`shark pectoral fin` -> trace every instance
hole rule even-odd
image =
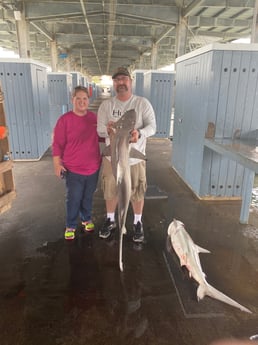
[[[198,253],[210,253],[210,251],[195,244],[196,250],[197,248]]]
[[[147,160],[146,156],[142,153],[136,149],[132,147],[130,150],[130,158],[135,158],[143,160]]]
[[[111,156],[111,150],[110,145],[109,145],[105,147],[102,152],[102,156]]]

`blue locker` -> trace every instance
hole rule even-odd
[[[156,117],[157,127],[155,137],[164,138],[170,138],[170,131],[172,114],[173,100],[175,73],[171,72],[153,71],[152,70],[144,73],[144,95],[151,103],[154,109]]]
[[[47,85],[47,67],[37,63],[29,59],[0,59],[0,77],[3,89],[5,99],[6,119],[10,134],[10,146],[12,159],[17,160],[39,160],[49,147],[51,143],[51,134],[49,114],[49,109]]]
[[[172,165],[182,178],[199,197],[206,198],[213,197],[220,198],[243,198],[244,181],[253,176],[253,172],[236,162],[208,148],[204,144],[208,131],[212,128],[214,138],[218,139],[235,138],[245,138],[258,128],[258,118],[257,114],[258,102],[258,45],[232,44],[220,44],[216,43],[207,46],[185,55],[176,60],[176,68],[175,115],[172,160]]]
[[[72,90],[77,86],[82,85],[80,86],[84,86],[84,80],[80,72],[72,72],[70,73],[72,76]]]
[[[132,89],[134,94],[140,96],[144,96],[144,73],[148,71],[144,70],[135,70],[133,73],[133,80]]]
[[[53,126],[56,122],[59,116],[64,113],[72,109],[72,101],[71,103],[73,86],[72,81],[72,75],[69,73],[54,72],[47,74],[48,86],[48,92],[50,112],[50,117],[51,129],[53,129]],[[57,108],[61,110],[61,112],[56,112]]]
[[[88,84],[88,81],[86,77],[84,76],[82,76],[81,79],[81,85],[86,87],[90,86]]]

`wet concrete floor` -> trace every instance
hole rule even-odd
[[[240,202],[205,202],[197,200],[176,174],[171,167],[172,142],[167,139],[152,139],[148,141],[147,156],[148,191],[146,197],[144,216],[146,242],[140,247],[133,244],[129,234],[124,240],[124,272],[120,273],[118,263],[118,237],[116,232],[110,240],[98,239],[97,229],[102,225],[105,210],[101,189],[96,190],[94,201],[94,220],[97,230],[92,234],[83,234],[78,227],[75,240],[68,244],[63,238],[65,211],[65,195],[64,182],[54,176],[50,151],[39,162],[14,162],[14,169],[17,197],[13,202],[11,209],[0,215],[0,325],[1,345],[121,345],[193,345],[208,345],[212,340],[227,337],[246,338],[258,332],[258,215],[252,209],[249,225],[239,224]],[[196,286],[179,266],[177,259],[167,248],[167,227],[174,218],[180,219],[195,242],[212,252],[208,254],[200,254],[201,263],[209,283],[251,310],[251,315],[206,296],[200,303],[196,299]],[[132,223],[132,209],[128,215],[128,231]]]

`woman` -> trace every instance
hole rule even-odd
[[[52,149],[53,160],[55,175],[61,178],[65,176],[67,193],[66,198],[66,221],[65,240],[73,240],[75,237],[75,233],[79,215],[85,231],[94,231],[94,226],[91,216],[92,209],[93,195],[96,189],[101,161],[101,157],[99,145],[99,138],[96,130],[97,122],[97,115],[88,110],[89,102],[89,96],[88,89],[82,86],[77,86],[74,90],[72,97],[73,110],[62,115],[58,120],[54,129]]]

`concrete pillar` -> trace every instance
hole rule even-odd
[[[57,44],[55,39],[54,41],[50,41],[50,48],[51,60],[51,64],[52,72],[57,72],[58,70],[58,61]]]
[[[69,53],[66,59],[65,58],[66,66],[66,71],[69,73],[71,70],[71,57]]]
[[[18,43],[19,54],[20,58],[29,58],[31,57],[30,50],[29,31],[29,24],[25,19],[25,15],[24,11],[16,11],[15,15],[16,23],[16,28]]]
[[[187,34],[187,18],[183,17],[180,17],[180,20],[178,25],[177,23],[176,32],[176,58],[186,53]]]
[[[139,60],[139,69],[143,69],[144,67],[144,58],[143,54],[141,54]]]
[[[80,70],[81,74],[84,74],[83,67],[83,58],[82,51],[80,48]]]
[[[258,0],[256,0],[254,10],[253,16],[253,20],[251,36],[251,43],[258,43]]]
[[[152,70],[156,70],[157,68],[157,45],[158,44],[154,43],[152,45],[151,61],[151,68]]]

